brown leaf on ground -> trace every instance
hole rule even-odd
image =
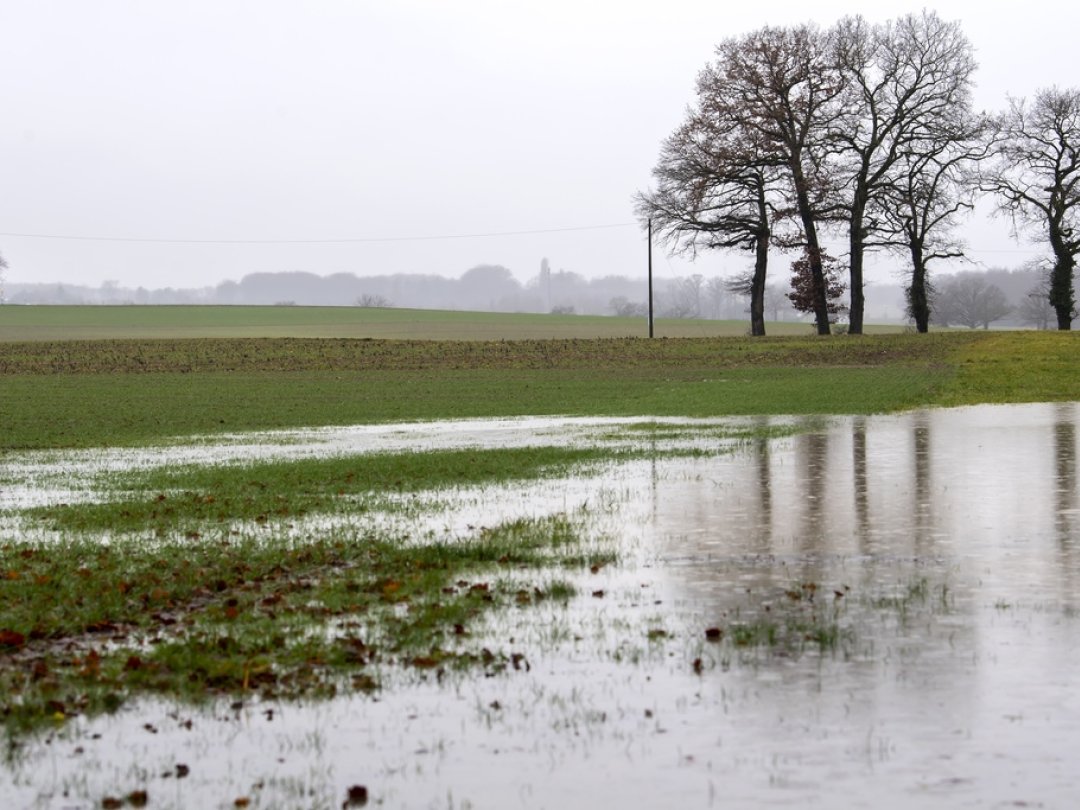
[[[0,648],[20,648],[25,645],[26,639],[23,634],[12,630],[5,629],[0,631]]]

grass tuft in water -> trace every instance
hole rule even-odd
[[[548,571],[570,556],[589,562],[577,547],[581,528],[564,516],[535,520],[517,520],[482,530],[460,543],[415,545],[398,538],[369,535],[318,537],[299,542],[273,540],[208,543],[172,541],[150,544],[133,541],[106,546],[85,539],[53,544],[7,544],[0,553],[0,714],[9,732],[48,726],[72,716],[113,711],[135,694],[150,692],[190,701],[221,694],[279,699],[333,696],[342,690],[373,692],[388,673],[441,676],[455,669],[480,669],[489,675],[521,667],[523,654],[499,649],[497,640],[472,637],[471,626],[493,608],[570,599],[574,586],[559,580],[524,586],[522,573]]]
[[[174,531],[199,535],[208,528],[240,521],[265,522],[297,519],[313,513],[392,511],[403,508],[391,499],[395,494],[437,491],[445,488],[532,480],[565,475],[571,470],[634,456],[633,452],[599,448],[541,447],[372,454],[343,457],[272,461],[244,465],[188,466],[114,475],[102,482],[101,488],[115,497],[100,503],[64,504],[30,509],[25,513],[56,531],[101,532],[148,532],[160,535]]]

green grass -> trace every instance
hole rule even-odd
[[[408,420],[533,414],[695,416],[890,412],[925,405],[1080,400],[1079,339],[1074,333],[969,332],[820,338],[586,339],[541,341],[188,340],[0,344],[0,449],[139,445],[195,434]]]
[[[37,507],[25,513],[60,532],[151,532],[158,535],[178,531],[197,537],[208,527],[229,525],[237,521],[293,520],[312,514],[346,511],[353,514],[394,509],[385,499],[386,493],[412,493],[494,482],[519,481],[566,474],[571,468],[628,455],[624,453],[597,448],[529,447],[519,448],[366,454],[358,456],[272,461],[236,465],[169,467],[111,477],[103,482],[106,498],[103,502]]]
[[[137,445],[190,435],[266,429],[424,419],[536,414],[712,416],[734,414],[868,413],[893,411],[928,404],[1080,399],[1080,375],[1073,373],[1077,342],[1073,334],[999,333],[944,333],[940,334],[818,338],[588,339],[540,341],[196,340],[0,343],[0,449]]]
[[[485,313],[435,310],[296,306],[1,306],[0,311],[0,341],[55,341],[59,340],[217,338],[357,338],[479,340],[624,337],[649,335],[647,322],[644,318],[516,313]],[[654,325],[655,336],[678,337],[738,336],[748,333],[748,322],[677,319],[657,319]],[[774,323],[768,326],[774,334],[807,334],[812,327],[801,323]]]
[[[564,582],[522,584],[521,573],[565,565],[586,567],[611,561],[607,554],[581,554],[576,526],[560,517],[540,520],[519,520],[478,532],[472,539],[456,543],[409,544],[393,537],[324,534],[299,541],[239,538],[210,544],[175,540],[151,544],[135,541],[103,545],[95,537],[43,544],[12,544],[0,548],[0,715],[11,733],[76,716],[113,710],[138,693],[156,692],[196,701],[216,694],[259,695],[265,699],[330,696],[342,689],[372,691],[388,673],[480,668],[489,674],[520,665],[513,652],[490,640],[475,644],[470,631],[483,613],[494,608],[567,600],[574,588]]]

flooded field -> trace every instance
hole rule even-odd
[[[770,420],[664,421],[661,429],[640,430],[641,420],[519,420],[402,425],[252,436],[146,452],[9,455],[0,468],[0,542],[11,542],[28,530],[18,510],[42,504],[94,499],[101,475],[167,463],[226,463],[263,456],[294,458],[392,449],[590,443],[659,451],[582,476],[438,493],[438,509],[385,517],[420,538],[451,538],[514,517],[566,513],[584,521],[593,542],[614,549],[618,563],[567,574],[577,593],[565,603],[532,604],[493,613],[472,634],[515,654],[505,672],[396,672],[378,692],[299,702],[228,699],[202,707],[144,698],[105,717],[68,719],[53,730],[11,745],[0,771],[0,795],[6,808],[97,808],[107,796],[132,807],[167,807],[312,807],[373,806],[430,808],[723,807],[1073,807],[1080,801],[1080,492],[1077,473],[1079,404],[923,410],[894,416],[829,418],[781,438],[740,438],[740,432]],[[672,456],[671,448],[705,450],[699,456]],[[797,422],[780,418],[769,423],[782,433]]]

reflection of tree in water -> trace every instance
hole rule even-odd
[[[1061,404],[1057,407],[1054,428],[1054,445],[1056,488],[1056,525],[1059,537],[1063,545],[1071,545],[1076,540],[1073,536],[1073,516],[1077,509],[1076,430],[1072,404]]]
[[[825,515],[829,440],[827,432],[810,432],[800,436],[796,446],[801,474],[804,510],[799,535],[802,541],[800,551],[804,553],[818,553],[823,550],[826,538]]]
[[[770,450],[771,440],[762,435],[755,440],[753,451],[757,470],[757,492],[759,500],[759,520],[757,524],[756,541],[757,550],[761,553],[770,553],[772,546],[773,520],[772,503],[772,476],[770,466]],[[764,435],[769,424],[769,417],[763,417],[756,421],[755,427]]]
[[[1064,592],[1066,600],[1073,600],[1077,591],[1073,580],[1080,565],[1076,557],[1080,548],[1080,533],[1075,519],[1080,503],[1077,484],[1077,436],[1074,405],[1063,403],[1056,407],[1053,437],[1055,468],[1055,527],[1061,550],[1062,562],[1061,570],[1066,578]]]
[[[931,434],[929,412],[919,411],[912,416],[914,494],[913,513],[915,552],[918,556],[930,552],[932,525]]]
[[[864,554],[869,552],[868,544],[870,537],[866,449],[866,417],[858,416],[852,420],[852,452],[854,505],[856,525],[855,530],[859,541],[860,549]]]

